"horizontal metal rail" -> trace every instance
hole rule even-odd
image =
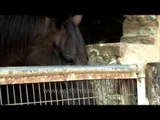
[[[7,84],[19,84],[34,83],[45,82],[49,82],[56,81],[54,82],[66,81],[83,80],[102,79],[136,79],[138,78],[137,74],[138,68],[136,65],[95,65],[91,66],[89,65],[81,66],[76,65],[72,66],[36,66],[16,67],[0,67],[0,85]]]

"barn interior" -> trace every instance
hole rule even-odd
[[[102,43],[111,43],[120,42],[120,37],[122,36],[123,26],[123,22],[125,18],[123,15],[110,15],[105,14],[101,15],[83,15],[83,17],[80,25],[79,26],[79,27],[87,45],[89,44]]]

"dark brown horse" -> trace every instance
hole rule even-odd
[[[77,65],[82,65],[87,64],[87,58],[84,41],[82,37],[78,28],[77,24],[74,23],[74,17],[69,17],[65,19],[61,17],[56,18],[52,16],[46,17],[48,16],[33,16],[25,15],[21,16],[17,15],[4,15],[0,17],[0,66],[24,66],[33,65],[31,66],[40,65],[66,65],[70,64]]]
[[[87,65],[87,55],[85,47],[85,43],[78,27],[81,19],[81,16],[53,15],[48,16],[26,15],[1,15],[0,18],[0,66],[34,66],[57,65]],[[64,95],[65,99],[66,97],[65,93]]]

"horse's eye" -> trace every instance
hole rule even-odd
[[[70,60],[68,64],[70,65],[74,65],[74,60]]]
[[[69,64],[71,65],[74,64],[74,60],[71,58],[66,58],[65,61]]]
[[[74,64],[74,58],[71,56],[66,54],[62,56],[64,57],[63,58],[67,64],[72,65]]]

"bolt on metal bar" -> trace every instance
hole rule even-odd
[[[81,80],[100,79],[136,79],[137,77],[137,66],[135,65],[92,65],[88,65],[82,66],[75,65],[71,66],[37,66],[15,67],[0,67],[0,85],[5,84],[19,84],[34,83],[45,82],[49,82],[56,81],[54,82],[66,81]]]

